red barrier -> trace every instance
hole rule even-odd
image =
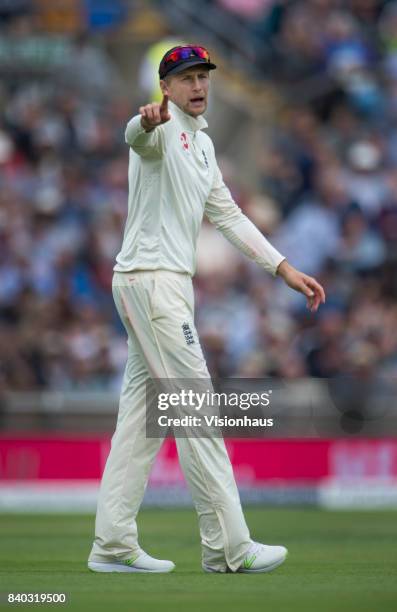
[[[397,478],[397,439],[279,440],[241,440],[226,440],[238,483],[249,486],[259,486],[264,483],[275,483],[282,481],[298,485],[302,483],[316,484],[327,478],[347,479],[352,478]],[[4,482],[48,480],[99,480],[110,448],[110,438],[106,436],[89,436],[57,434],[46,435],[18,434],[0,436],[0,480]],[[183,480],[177,457],[176,447],[173,440],[165,440],[152,471],[150,481],[152,486],[180,484]]]

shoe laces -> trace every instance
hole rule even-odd
[[[253,542],[250,548],[247,552],[246,556],[250,556],[259,554],[262,550],[263,548],[263,544],[257,542]]]

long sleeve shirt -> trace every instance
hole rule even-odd
[[[185,113],[170,101],[169,106],[171,120],[146,133],[141,125],[141,116],[137,115],[126,125],[125,140],[130,145],[128,213],[121,250],[116,259],[115,271],[151,270],[162,269],[188,273],[193,277],[196,266],[196,245],[204,214],[230,242],[274,276],[278,266],[284,258],[268,241],[236,204],[224,182],[218,166],[212,141],[202,130],[208,126],[203,116],[195,118]]]

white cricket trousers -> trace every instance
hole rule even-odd
[[[89,561],[106,561],[112,558],[126,559],[137,555],[141,550],[139,546],[136,519],[147,483],[150,469],[164,439],[146,437],[145,391],[147,379],[185,379],[210,378],[194,324],[194,297],[191,276],[187,274],[161,270],[123,273],[115,272],[113,278],[113,296],[119,314],[128,334],[128,357],[123,380],[116,429],[111,441],[111,448],[102,477],[97,508],[94,543],[89,557]],[[179,460],[198,514],[203,563],[224,572],[227,565],[233,571],[237,570],[252,542],[243,514],[231,464],[222,438],[176,438]],[[186,322],[193,337],[186,339]]]

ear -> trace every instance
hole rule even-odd
[[[160,82],[160,87],[163,94],[169,95],[169,88],[165,79],[161,79]]]

